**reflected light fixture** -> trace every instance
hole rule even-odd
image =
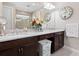
[[[54,9],[55,7],[53,4],[49,3],[44,3],[44,8],[50,10]]]

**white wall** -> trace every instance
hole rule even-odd
[[[1,1],[0,3],[0,16],[2,16],[3,10],[3,6]]]
[[[65,28],[65,26],[68,22],[68,24],[71,23],[79,23],[79,3],[77,2],[71,3],[73,2],[69,3],[71,2],[62,2],[58,3],[55,3],[57,9],[58,8],[65,6],[69,6],[73,8],[73,13],[72,17],[66,20],[62,20],[59,16],[59,14],[58,10],[56,11],[55,12],[55,27],[58,28]],[[75,49],[79,50],[79,45],[78,47],[79,43],[79,38],[66,38],[65,41],[65,45],[66,45]]]
[[[56,8],[60,8],[64,6],[69,6],[73,8],[73,13],[72,17],[66,20],[62,20],[59,16],[59,14],[58,10],[56,11],[55,12],[55,18],[56,28],[65,28],[65,25],[68,23],[79,23],[79,3],[77,2],[70,2],[72,3],[68,2],[62,2],[58,3],[55,3],[56,7]]]
[[[54,29],[55,27],[55,12],[52,12],[51,15],[51,17],[52,15],[51,20],[44,24],[43,23],[43,27],[42,25],[43,29]]]

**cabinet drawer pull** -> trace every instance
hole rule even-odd
[[[23,55],[23,48],[20,49],[20,50]]]
[[[21,48],[21,51],[23,51],[23,48]]]
[[[18,51],[19,51],[19,54],[21,52],[20,47]]]

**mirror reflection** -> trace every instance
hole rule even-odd
[[[24,30],[27,30],[27,29],[32,28],[33,24],[34,23],[34,26],[36,26],[36,25],[39,26],[39,23],[40,25],[45,24],[51,20],[51,15],[50,14],[51,14],[51,11],[56,7],[52,3],[45,3],[45,2],[42,2],[42,3],[41,2],[37,2],[35,3],[35,2],[28,2],[28,3],[27,2],[4,2],[4,6],[7,6],[7,8],[10,8],[12,10],[10,12],[12,16],[12,18],[11,17],[8,17],[9,20],[9,18],[12,19],[12,21],[13,22],[12,25],[14,25],[13,27],[11,27],[11,29],[17,28],[16,29],[24,29]],[[7,12],[4,12],[7,13]],[[5,15],[4,15],[5,16]],[[35,23],[34,22],[35,22]],[[15,24],[15,25],[14,24]]]

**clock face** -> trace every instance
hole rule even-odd
[[[68,6],[66,7],[61,8],[59,13],[61,18],[63,19],[67,19],[71,17],[73,12],[72,8]]]

